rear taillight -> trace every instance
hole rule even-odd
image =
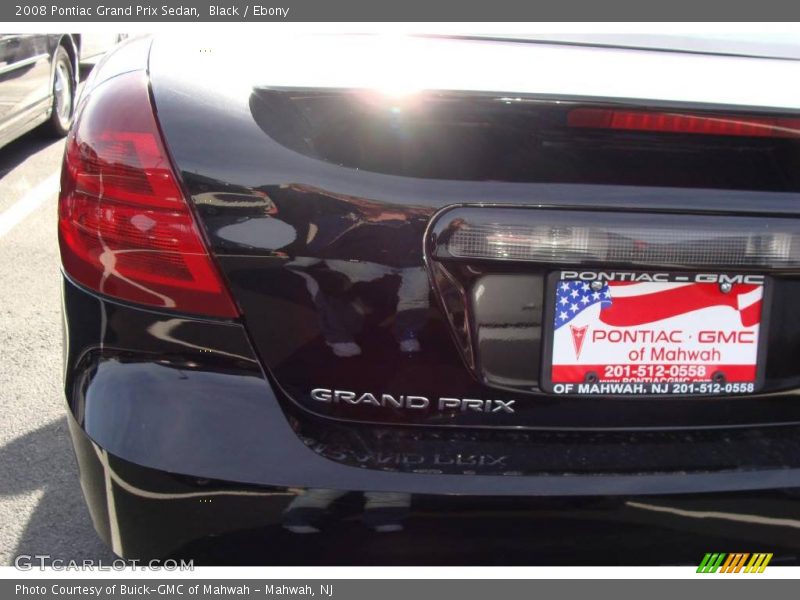
[[[658,112],[639,110],[592,108],[580,108],[569,111],[567,124],[571,127],[635,131],[747,137],[800,138],[800,118],[760,117],[733,115],[716,115],[694,114],[679,112]]]
[[[63,267],[68,275],[79,283],[104,294],[136,303],[217,317],[236,317],[238,312],[210,256],[168,159],[156,122],[150,99],[146,75],[142,72],[132,72],[111,79],[93,90],[87,99],[68,138],[62,173],[59,209],[59,237]]]

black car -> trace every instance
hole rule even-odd
[[[71,122],[79,79],[80,65],[93,60],[117,43],[123,37],[118,34],[0,34],[0,147],[42,124],[52,135],[61,136],[66,135]]]
[[[66,143],[59,206],[65,336],[65,393],[84,494],[98,532],[120,556],[205,555],[210,562],[431,563],[699,562],[710,543],[797,557],[796,489],[800,486],[800,124],[800,61],[777,52],[621,47],[522,39],[344,36],[282,37],[235,40],[136,39],[125,43],[94,68]],[[230,549],[258,549],[249,559],[232,558]],[[586,558],[575,557],[576,539],[592,548]],[[671,539],[654,545],[653,530]]]

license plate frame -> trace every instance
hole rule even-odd
[[[720,272],[692,273],[686,272],[603,269],[560,269],[552,272],[546,277],[542,333],[542,358],[540,368],[540,388],[549,394],[572,396],[632,396],[639,397],[752,395],[763,389],[767,350],[766,337],[769,327],[772,287],[770,278],[761,274]],[[564,283],[564,273],[585,275],[590,274],[600,274],[635,278],[638,282],[657,276],[660,280],[653,283],[703,283],[709,285],[720,285],[709,281],[715,277],[722,281],[734,280],[733,291],[739,283],[754,284],[757,280],[761,290],[760,311],[757,332],[754,336],[754,376],[746,381],[692,381],[690,376],[681,372],[670,373],[667,381],[653,373],[659,381],[606,381],[598,374],[597,384],[614,383],[620,385],[591,387],[592,381],[584,381],[588,388],[577,383],[567,384],[558,376],[554,379],[553,374],[556,324],[557,296],[556,286]],[[623,372],[623,378],[637,379],[636,372],[627,378]]]

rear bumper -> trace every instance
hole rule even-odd
[[[698,494],[800,487],[800,428],[793,426],[687,432],[528,432],[367,426],[324,419],[310,415],[276,392],[261,368],[241,324],[176,317],[108,301],[64,280],[66,394],[74,443],[81,468],[82,484],[96,527],[118,552],[127,556],[167,555],[194,540],[225,531],[268,525],[286,533],[286,512],[295,498],[317,496],[338,506],[347,497],[392,505],[400,494],[400,513],[405,505],[436,506],[448,523],[464,502],[499,502],[501,522],[521,507],[538,519],[540,496],[558,496],[565,507],[583,501],[566,497],[617,497],[614,503],[624,503],[634,495]]]
[[[697,565],[709,548],[774,552],[773,564],[797,564],[800,556],[796,491],[751,492],[658,496],[515,497],[365,492],[273,486],[250,486],[178,475],[136,465],[99,448],[70,416],[70,429],[80,468],[82,486],[99,536],[119,555],[142,560],[167,557],[214,565],[439,565]]]

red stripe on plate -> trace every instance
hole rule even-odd
[[[739,310],[738,296],[752,291],[756,286],[749,284],[737,286],[735,292],[726,294],[722,292],[717,284],[703,283],[695,283],[687,286],[672,288],[640,295],[617,297],[612,296],[612,304],[603,308],[600,313],[600,319],[603,323],[614,326],[635,326],[652,323],[712,306],[727,306],[735,310]],[[750,327],[759,323],[760,304],[758,308],[740,312],[743,326]]]

